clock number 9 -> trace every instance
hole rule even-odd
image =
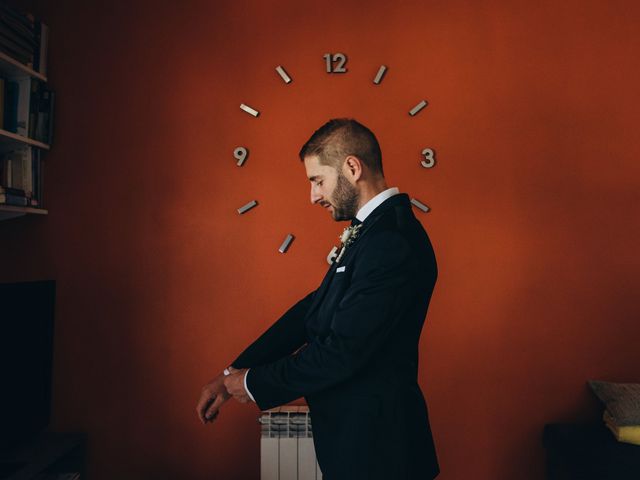
[[[237,166],[241,167],[244,163],[248,156],[248,150],[244,147],[238,147],[233,151],[233,156],[238,160],[237,162]]]
[[[327,73],[346,73],[348,69],[344,68],[347,61],[347,57],[341,53],[332,54],[328,53],[323,56],[326,61],[326,69]]]
[[[435,164],[435,152],[433,149],[429,148],[424,148],[421,153],[425,158],[425,159],[421,161],[421,165],[425,168],[432,168]]]

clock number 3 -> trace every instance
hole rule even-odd
[[[347,57],[342,53],[338,53],[332,54],[328,53],[323,56],[326,62],[326,69],[327,73],[345,73],[348,71],[345,67],[347,61]]]
[[[435,152],[433,149],[429,148],[425,148],[421,152],[425,159],[421,161],[421,165],[425,168],[432,168],[435,164]]]

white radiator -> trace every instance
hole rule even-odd
[[[262,412],[259,420],[261,424],[261,480],[322,480],[322,474],[316,460],[313,442],[311,420],[307,406],[283,406]]]

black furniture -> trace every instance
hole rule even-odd
[[[546,450],[546,460],[547,480],[640,480],[640,446],[618,442],[604,424],[558,424],[548,424],[544,427],[543,444]]]
[[[37,478],[44,474],[57,474],[77,472],[80,479],[86,479],[86,434],[78,433],[64,433],[42,432],[29,441],[19,446],[0,451],[0,480],[27,480]]]
[[[55,478],[57,474],[71,474],[67,478],[77,477],[85,479],[86,435],[81,433],[57,433],[48,431],[51,414],[55,297],[55,280],[11,283],[0,283],[0,384],[2,388],[0,396],[0,480],[22,480]]]

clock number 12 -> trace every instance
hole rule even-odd
[[[347,61],[347,57],[342,53],[338,53],[332,54],[328,53],[323,56],[326,62],[326,69],[327,73],[345,73],[348,71],[345,67]]]

